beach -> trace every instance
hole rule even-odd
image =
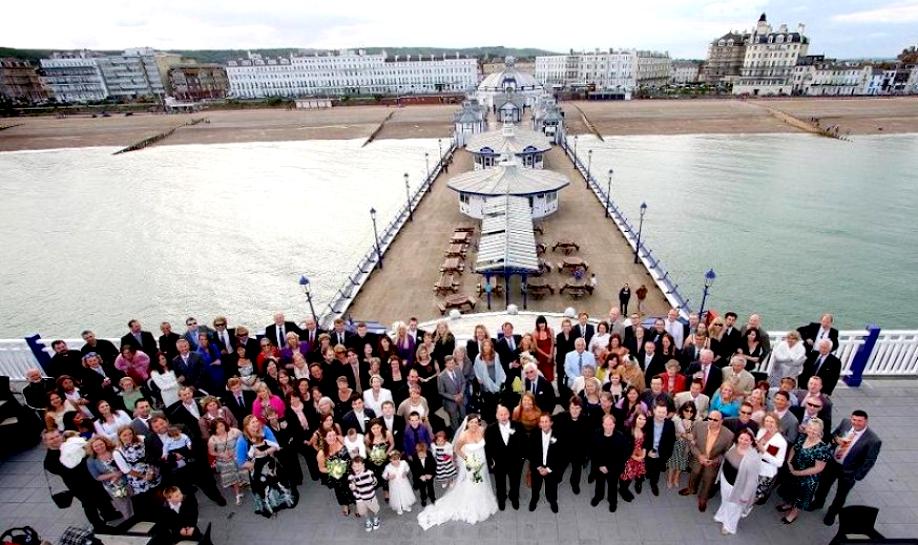
[[[22,124],[0,131],[0,151],[99,146],[125,147],[203,116],[209,122],[181,128],[158,145],[206,144],[367,138],[385,122],[375,138],[384,139],[419,138],[449,138],[452,132],[456,105],[413,105],[404,107],[368,106],[343,106],[322,110],[253,109],[247,110],[207,110],[190,114],[136,114],[126,117],[120,113],[107,118],[79,115],[63,118],[49,116],[0,119],[0,127]],[[918,132],[918,97],[860,98],[642,100],[607,102],[562,102],[570,134],[590,133],[584,115],[602,135],[687,134],[719,134],[800,132],[773,115],[768,109],[775,109],[803,120],[816,116],[824,126],[839,125],[841,134],[880,134]]]

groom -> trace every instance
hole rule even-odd
[[[540,492],[544,481],[546,492],[546,497],[553,513],[558,513],[557,494],[558,483],[565,467],[565,455],[564,446],[560,438],[553,432],[552,427],[553,422],[550,414],[544,413],[540,416],[539,424],[540,432],[534,434],[530,442],[528,456],[530,462],[532,497],[529,506],[529,511],[534,511],[538,502]]]
[[[496,425],[487,426],[485,433],[485,447],[488,465],[495,478],[499,510],[504,511],[508,495],[514,511],[519,508],[519,491],[524,451],[524,432],[520,423],[510,421],[510,412],[504,405],[499,405],[496,412]],[[506,485],[509,479],[509,491]]]

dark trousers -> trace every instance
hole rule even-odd
[[[610,506],[617,506],[619,478],[622,472],[622,468],[611,469],[611,467],[608,472],[604,474],[598,471],[594,471],[595,485],[593,499],[601,500],[606,494]]]
[[[653,458],[649,457],[645,457],[645,466],[647,475],[647,479],[650,484],[654,486],[658,485],[660,474],[666,471],[666,461],[659,458]]]
[[[626,299],[620,299],[620,309],[621,313],[624,317],[628,315],[628,307],[630,299],[630,298]]]
[[[106,492],[100,489],[100,491],[96,493],[88,491],[80,491],[72,490],[75,499],[79,501],[87,519],[94,528],[103,529],[107,526],[103,517],[114,520],[122,516],[113,506],[110,498]]]
[[[506,504],[508,497],[513,505],[519,501],[519,492],[521,477],[522,463],[511,463],[496,465],[493,471],[496,487],[498,505],[502,507]]]
[[[820,476],[819,486],[815,495],[814,502],[815,506],[820,506],[824,505],[833,483],[837,480],[838,484],[835,496],[828,510],[831,513],[837,515],[844,506],[848,495],[856,483],[853,473],[846,473],[840,464],[833,460],[828,462],[824,470]]]
[[[558,498],[557,492],[558,486],[558,480],[552,472],[543,477],[535,468],[531,468],[531,481],[532,497],[529,505],[537,505],[544,480],[545,490],[545,495],[550,505],[556,505]]]
[[[582,476],[582,471],[587,460],[585,456],[576,455],[572,456],[570,464],[571,470],[569,481],[572,487],[579,488]]]
[[[304,458],[310,477],[313,481],[317,481],[321,479],[321,473],[319,469],[316,457],[317,451],[310,446],[311,445],[301,444],[298,449],[300,455]]]
[[[209,499],[219,504],[225,503],[225,499],[217,486],[212,472],[208,466],[201,467],[201,463],[195,463],[176,470],[171,477],[166,479],[166,484],[169,485],[173,484],[177,486],[186,494],[194,494],[195,488],[199,488]]]
[[[419,490],[421,501],[425,504],[429,499],[432,503],[436,499],[434,487],[434,479],[432,474],[431,479],[427,480],[415,479],[415,487]]]
[[[481,417],[487,422],[491,423],[496,422],[496,409],[501,399],[500,393],[491,393],[483,391],[481,395],[482,400]]]

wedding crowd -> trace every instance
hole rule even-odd
[[[260,336],[219,316],[208,327],[189,317],[181,334],[163,321],[158,338],[133,319],[118,346],[85,330],[80,351],[54,340],[51,362],[28,373],[22,397],[44,420],[45,471],[59,476],[96,531],[112,532],[132,520],[155,521],[163,543],[200,538],[196,491],[219,505],[250,503],[265,518],[297,505],[300,487],[309,480],[328,488],[343,516],[356,515],[368,533],[380,527],[382,500],[396,517],[420,505],[417,520],[425,529],[452,519],[474,523],[508,507],[520,509],[521,488],[531,488],[528,510],[536,511],[543,490],[550,510],[558,512],[558,487],[569,485],[574,495],[591,486],[590,504],[613,512],[647,488],[656,497],[664,488],[694,498],[701,513],[719,491],[721,502],[714,515],[724,534],[735,534],[740,520],[777,493],[777,519],[786,524],[825,506],[834,483],[838,485],[823,520],[833,525],[854,484],[869,474],[882,446],[864,410],[833,416],[832,395],[842,373],[832,315],[788,332],[774,347],[757,314],[740,323],[735,313],[681,319],[675,308],[664,318],[645,320],[617,305],[597,324],[585,313],[565,318],[556,332],[541,315],[531,324],[505,322],[495,336],[480,324],[469,341],[459,343],[444,319],[430,331],[419,330],[416,318],[394,324],[391,334],[373,334],[364,323],[348,324],[339,318],[327,332],[309,318],[300,326],[278,313]]]

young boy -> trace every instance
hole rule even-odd
[[[165,503],[162,512],[161,521],[164,540],[170,543],[176,543],[183,540],[197,540],[201,538],[201,533],[197,527],[198,519],[198,507],[193,494],[185,496],[177,486],[170,486],[164,492]]]
[[[352,474],[348,478],[349,486],[356,501],[356,508],[359,515],[366,518],[365,525],[366,532],[370,532],[379,528],[380,524],[378,513],[380,508],[376,496],[377,479],[372,471],[366,468],[363,458],[357,456],[352,459],[351,470]],[[371,519],[368,515],[369,511],[374,515]]]
[[[435,503],[435,496],[433,483],[436,475],[436,461],[432,455],[428,452],[428,446],[424,443],[418,443],[416,446],[416,455],[409,461],[414,481],[414,486],[420,491],[421,505],[426,507],[428,497],[431,503]]]

